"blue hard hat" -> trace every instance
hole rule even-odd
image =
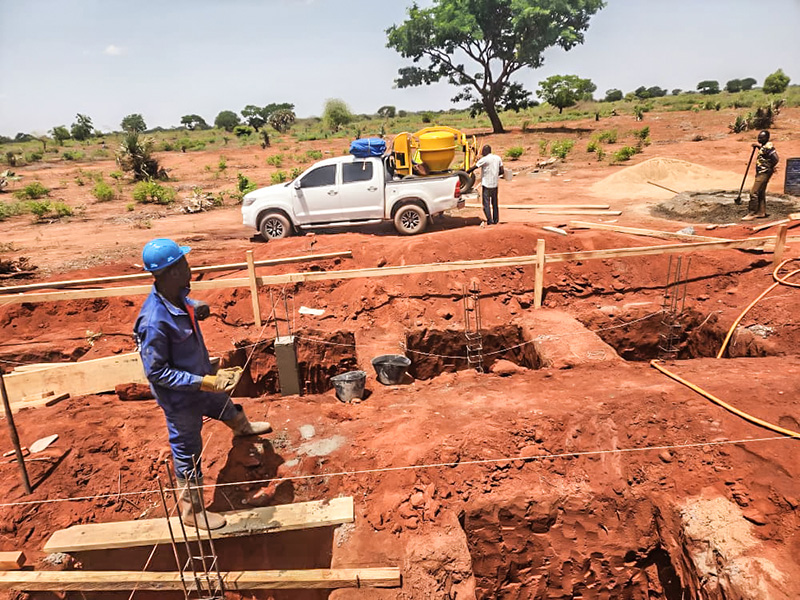
[[[189,246],[180,246],[171,239],[163,238],[158,238],[152,240],[145,245],[142,254],[144,269],[151,272],[159,271],[177,262],[183,256],[192,250]]]

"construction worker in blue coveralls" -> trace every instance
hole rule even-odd
[[[179,506],[183,523],[205,529],[216,529],[225,525],[225,518],[221,515],[204,510],[200,461],[202,450],[201,430],[204,416],[219,420],[233,430],[235,436],[258,435],[271,431],[270,423],[249,421],[241,406],[232,402],[230,397],[242,374],[241,367],[213,370],[198,322],[209,315],[209,305],[189,298],[191,271],[185,256],[191,250],[169,239],[159,238],[148,242],[143,249],[143,265],[155,278],[154,287],[142,307],[134,327],[135,335],[145,372],[157,402],[165,414],[177,483],[180,489]],[[190,485],[195,480],[199,486]]]
[[[492,153],[491,145],[485,144],[481,151],[482,157],[466,172],[472,174],[479,166],[482,170],[481,173],[482,203],[487,225],[497,224],[499,221],[498,189],[499,179],[504,173],[504,168],[501,157]]]

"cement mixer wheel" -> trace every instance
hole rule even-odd
[[[453,173],[458,176],[460,185],[460,190],[462,194],[470,193],[475,183],[475,173],[468,173],[465,171],[457,171]]]

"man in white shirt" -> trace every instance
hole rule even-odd
[[[481,181],[483,210],[485,214],[488,225],[497,224],[499,220],[498,193],[498,187],[499,177],[504,174],[504,169],[502,160],[499,156],[492,153],[491,146],[487,144],[482,147],[481,158],[467,171],[471,173],[480,166],[482,170],[482,177]]]

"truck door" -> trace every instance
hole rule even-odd
[[[320,166],[309,171],[294,182],[294,211],[297,218],[298,224],[307,224],[342,220],[341,213],[341,205],[339,197],[339,189],[336,179],[336,164]]]
[[[340,191],[342,215],[347,220],[357,220],[383,218],[384,213],[384,182],[383,178],[384,170],[383,166],[378,159],[359,159],[355,158],[350,162],[343,162]]]

